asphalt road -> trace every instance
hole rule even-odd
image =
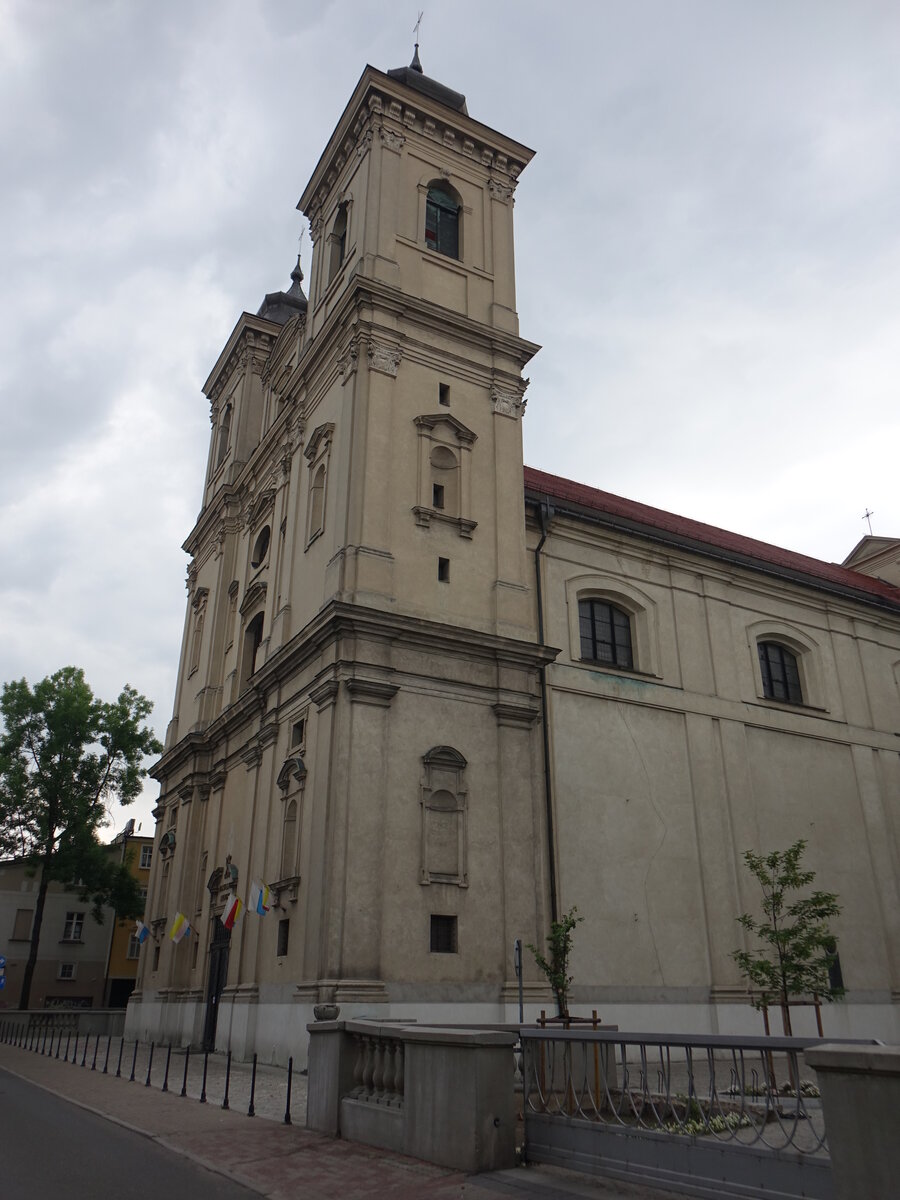
[[[142,1136],[73,1105],[0,1069],[0,1196],[5,1200],[37,1200],[56,1195],[72,1200],[162,1200],[259,1200],[259,1194],[208,1170]]]

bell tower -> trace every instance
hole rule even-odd
[[[334,498],[334,528],[323,532],[324,602],[332,597],[519,637],[532,627],[528,564],[525,559],[521,429],[525,386],[521,370],[539,347],[519,338],[515,296],[513,197],[519,177],[533,151],[469,117],[464,96],[423,75],[417,52],[410,66],[384,73],[367,66],[298,204],[310,222],[314,247],[306,337],[309,349],[297,368],[304,376],[306,429],[311,433],[330,423],[341,429],[331,449],[329,472],[342,483]]]
[[[314,239],[308,298],[297,263],[289,290],[268,295],[254,315],[243,313],[206,382],[212,426],[203,508],[187,540],[189,592],[175,710],[160,763],[160,828],[177,829],[177,853],[152,880],[148,909],[158,938],[177,912],[189,917],[197,939],[192,957],[165,940],[142,971],[132,1019],[163,1034],[177,1017],[190,1035],[252,1054],[257,1029],[282,1060],[302,1042],[315,1004],[331,1000],[354,1011],[508,1018],[516,992],[509,954],[514,937],[541,938],[549,867],[543,821],[540,668],[556,654],[537,642],[531,558],[526,554],[521,419],[525,407],[523,369],[539,347],[518,336],[512,197],[531,150],[469,117],[464,96],[425,76],[416,54],[410,66],[386,73],[366,67],[299,201]],[[225,961],[216,936],[231,889],[267,885],[274,915],[236,925]],[[212,869],[233,866],[226,885]]]

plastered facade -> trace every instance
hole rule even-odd
[[[437,90],[366,68],[300,200],[314,243],[308,303],[299,290],[267,297],[258,315],[243,314],[206,383],[212,425],[202,510],[188,541],[188,598],[174,713],[159,765],[158,840],[170,833],[171,851],[155,854],[138,988],[129,1006],[128,1034],[201,1041],[275,1059],[302,1054],[314,1003],[336,1001],[344,1014],[497,1021],[515,1016],[512,940],[542,941],[553,910],[579,905],[575,1001],[611,1020],[670,1028],[757,1027],[728,954],[741,943],[733,917],[751,902],[739,851],[808,837],[812,864],[847,905],[839,935],[846,982],[862,1015],[832,1027],[893,1026],[900,983],[896,893],[900,599],[851,588],[836,597],[805,577],[789,579],[662,543],[638,523],[612,529],[592,504],[566,504],[548,477],[529,477],[522,462],[523,372],[538,346],[519,337],[515,300],[512,196],[532,151],[475,121]],[[577,609],[581,595],[612,597],[631,619],[636,669],[604,672],[580,662]],[[798,649],[807,701],[801,711],[763,698],[755,645],[764,634]],[[459,259],[429,248],[424,237],[427,195],[437,185],[457,199]],[[216,922],[233,887],[246,903],[253,880],[269,883],[274,905],[266,916],[244,915],[227,938]],[[528,1011],[551,1006],[549,992],[526,962]],[[176,946],[166,935],[178,910],[192,922],[192,936]],[[454,945],[433,951],[435,916]]]

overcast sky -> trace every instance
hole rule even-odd
[[[617,3],[440,0],[426,5],[419,48],[425,72],[467,95],[469,114],[537,151],[516,192],[518,303],[522,335],[544,346],[531,365],[524,441],[529,465],[832,561],[841,561],[864,533],[867,506],[875,534],[900,536],[897,458],[900,429],[900,4],[837,0],[621,0]],[[287,287],[303,222],[295,204],[366,62],[384,70],[409,63],[416,9],[380,0],[0,0],[0,386],[3,420],[0,441],[0,679],[39,678],[68,663],[83,666],[97,693],[111,700],[126,680],[152,698],[160,737],[171,714],[184,611],[186,557],[179,547],[198,515],[209,432],[208,405],[200,388],[242,310],[256,311],[265,292]],[[148,830],[155,785],[132,812]]]

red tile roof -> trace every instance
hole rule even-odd
[[[695,547],[702,552],[704,547],[739,558],[769,569],[773,568],[783,573],[800,574],[845,589],[851,589],[900,607],[900,589],[875,578],[833,563],[829,563],[634,501],[526,466],[524,474],[526,492],[589,510],[667,534],[676,539],[699,544]]]

